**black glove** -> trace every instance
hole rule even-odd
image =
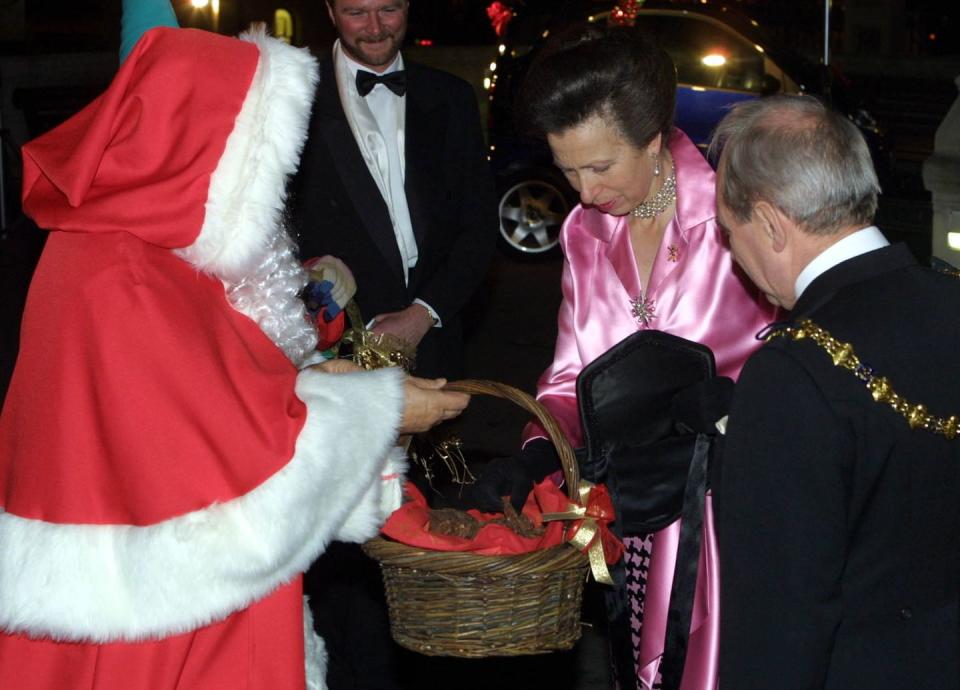
[[[435,507],[451,507],[465,510],[474,508],[485,512],[498,513],[503,512],[503,497],[508,496],[515,511],[520,512],[534,484],[560,468],[559,456],[551,442],[545,439],[535,439],[527,444],[519,454],[513,456],[493,458],[485,467],[479,477],[473,484],[447,487],[435,503]]]
[[[728,414],[734,390],[734,381],[727,377],[711,377],[683,388],[674,395],[671,404],[671,414],[676,422],[683,428],[692,432],[713,435],[717,434],[716,422]]]

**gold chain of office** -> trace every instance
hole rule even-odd
[[[945,265],[936,269],[939,272],[956,278],[960,278],[960,271],[952,266],[948,265]]]
[[[787,326],[770,332],[765,339],[769,340],[775,337],[789,337],[796,341],[807,339],[811,340],[824,350],[831,358],[834,365],[849,370],[860,380],[864,382],[876,402],[887,404],[906,419],[911,429],[920,429],[944,436],[948,440],[956,439],[960,430],[960,421],[956,415],[952,415],[946,419],[930,414],[923,404],[912,404],[894,391],[890,382],[887,378],[875,375],[872,368],[862,363],[855,353],[852,345],[838,340],[827,331],[808,319],[804,319],[794,326]]]

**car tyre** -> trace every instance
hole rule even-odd
[[[559,234],[563,221],[576,202],[576,195],[562,176],[552,171],[543,169],[531,169],[510,174],[498,185],[500,246],[504,253],[513,258],[530,260],[558,254]]]

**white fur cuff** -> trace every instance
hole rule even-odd
[[[308,406],[307,421],[298,438],[294,456],[285,467],[255,489],[231,501],[148,526],[53,524],[0,512],[0,626],[8,632],[63,640],[100,642],[159,638],[192,630],[221,619],[263,597],[303,571],[348,522],[361,521],[350,533],[357,535],[377,528],[381,512],[355,518],[354,514],[375,488],[378,502],[386,458],[394,444],[403,404],[402,373],[391,370],[330,375],[309,369],[298,375],[297,394]]]

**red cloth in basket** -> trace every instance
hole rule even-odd
[[[382,532],[385,536],[410,546],[437,551],[468,551],[486,555],[514,555],[548,548],[563,543],[564,525],[561,521],[543,523],[541,516],[543,512],[558,512],[564,510],[569,502],[565,494],[550,481],[546,480],[533,488],[521,512],[538,527],[543,525],[547,528],[542,536],[531,538],[521,537],[504,524],[489,524],[490,519],[501,518],[502,514],[484,513],[477,510],[466,511],[472,516],[485,524],[474,539],[442,534],[434,534],[429,531],[429,506],[423,494],[410,481],[405,484],[405,493],[409,500],[393,513],[382,528]]]
[[[485,523],[473,539],[443,534],[434,534],[429,531],[429,505],[420,491],[410,481],[405,484],[405,491],[409,500],[391,515],[382,529],[383,535],[406,545],[436,551],[461,551],[493,556],[521,554],[557,546],[573,536],[575,529],[565,532],[566,520],[542,521],[543,513],[563,513],[571,507],[571,499],[549,478],[534,486],[521,511],[537,527],[544,526],[545,530],[541,536],[529,538],[520,536],[507,526],[489,521],[503,516],[474,510],[466,511],[480,521]],[[615,563],[622,555],[622,545],[605,527],[613,518],[612,504],[604,486],[593,487],[586,507],[588,516],[595,518],[604,526],[600,529],[606,563]],[[578,526],[583,520],[576,520],[573,525]]]

